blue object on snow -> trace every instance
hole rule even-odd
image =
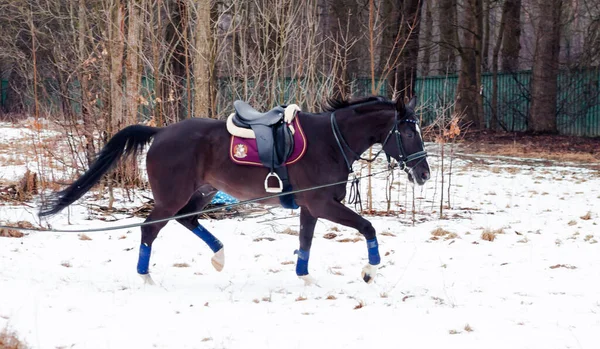
[[[235,198],[223,192],[219,191],[218,191],[216,195],[215,195],[210,203],[216,205],[221,204],[228,205],[233,204],[238,202],[239,201]]]

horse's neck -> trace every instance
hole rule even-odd
[[[339,118],[338,123],[342,134],[353,151],[360,155],[376,143],[378,136],[382,131],[381,129],[387,124],[387,118],[382,115],[384,113],[364,113],[366,114],[350,115]]]

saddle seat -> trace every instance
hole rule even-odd
[[[278,123],[284,119],[284,106],[277,106],[271,109],[270,111],[262,113],[256,110],[247,103],[237,99],[234,103],[234,108],[236,112],[233,121],[238,127],[251,128],[252,125],[261,125],[270,126]]]
[[[296,114],[300,109],[297,105],[293,104],[286,106],[281,105],[273,108],[267,112],[263,113],[257,111],[247,103],[239,100],[235,100],[234,105],[235,113],[232,113],[228,118],[226,123],[228,132],[232,135],[242,138],[255,139],[259,157],[263,166],[269,168],[270,172],[265,180],[265,189],[267,192],[278,193],[284,189],[280,174],[287,182],[287,171],[285,168],[285,163],[291,155],[294,149],[294,136],[295,130],[291,124]],[[278,185],[274,187],[268,185],[268,181],[270,177],[274,177],[278,180]]]

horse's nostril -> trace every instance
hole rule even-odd
[[[429,172],[425,171],[427,172],[423,172],[421,176],[421,177],[423,180],[427,180],[431,177],[430,176]]]

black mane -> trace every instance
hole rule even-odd
[[[326,102],[323,106],[324,110],[332,112],[338,109],[344,108],[355,105],[373,101],[378,101],[390,103],[392,106],[392,102],[381,96],[369,96],[365,97],[356,99],[350,99],[348,100],[340,98],[328,98]]]

